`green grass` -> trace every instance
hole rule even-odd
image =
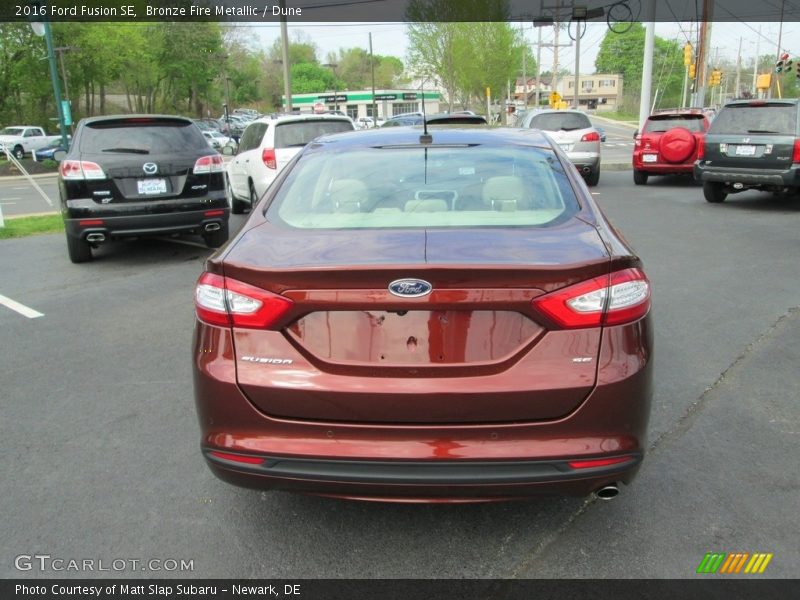
[[[64,231],[64,226],[62,218],[60,214],[35,216],[15,218],[4,218],[4,227],[0,228],[0,239],[24,237],[26,236],[47,233],[54,233]]]

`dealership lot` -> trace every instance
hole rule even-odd
[[[800,443],[800,380],[798,376],[800,327],[800,198],[744,192],[717,206],[704,202],[701,189],[683,178],[653,178],[646,188],[634,188],[630,171],[604,173],[594,196],[642,257],[653,284],[656,337],[655,389],[648,455],[637,480],[610,503],[563,497],[499,505],[433,506],[365,504],[236,489],[215,480],[201,460],[189,369],[193,286],[210,251],[198,245],[155,240],[102,246],[91,265],[69,264],[63,234],[0,241],[0,293],[44,315],[30,319],[0,305],[3,463],[5,515],[0,576],[88,576],[93,573],[17,571],[14,556],[39,553],[70,559],[193,559],[192,573],[123,572],[133,576],[257,577],[691,577],[706,552],[774,552],[767,576],[793,576],[800,561],[796,521]],[[241,217],[231,217],[232,231],[242,223]]]

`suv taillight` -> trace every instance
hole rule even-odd
[[[267,168],[272,169],[276,169],[276,156],[275,149],[271,148],[265,148],[262,152],[262,160]]]
[[[589,132],[591,133],[584,134],[581,139],[582,142],[591,142],[600,141],[600,136],[598,132]]]
[[[792,163],[800,163],[800,138],[796,138],[794,142],[793,150]]]
[[[59,166],[59,171],[62,178],[66,180],[97,180],[106,179],[106,175],[100,166],[96,163],[90,161],[68,160],[62,160]]]
[[[292,307],[292,301],[286,298],[231,278],[205,272],[200,277],[196,285],[195,296],[196,312],[198,319],[208,324],[227,327],[231,326],[249,328],[268,329],[281,319]]]
[[[650,283],[642,270],[633,268],[617,271],[608,276],[596,277],[538,297],[532,300],[532,307],[563,328],[568,329],[618,325],[635,321],[646,315],[650,308]]]
[[[698,149],[697,152],[697,160],[704,160],[705,140],[705,135],[698,135],[697,138]]]
[[[194,174],[205,174],[224,171],[224,166],[222,156],[218,154],[205,156],[198,159],[195,164],[193,170]]]

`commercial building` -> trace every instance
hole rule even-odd
[[[422,111],[423,92],[416,90],[389,89],[391,90],[376,90],[373,101],[372,90],[327,92],[304,94],[292,94],[292,109],[304,113],[337,110],[344,112],[353,119],[373,116],[373,107],[377,108],[377,118],[386,119],[399,114],[411,112]],[[429,114],[440,112],[441,93],[434,90],[424,90],[425,111]],[[285,108],[285,98],[282,99]]]

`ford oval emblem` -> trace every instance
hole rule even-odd
[[[407,298],[413,298],[425,296],[432,291],[432,285],[428,282],[423,280],[410,278],[406,279],[399,279],[392,282],[387,286],[390,293],[396,296]]]

